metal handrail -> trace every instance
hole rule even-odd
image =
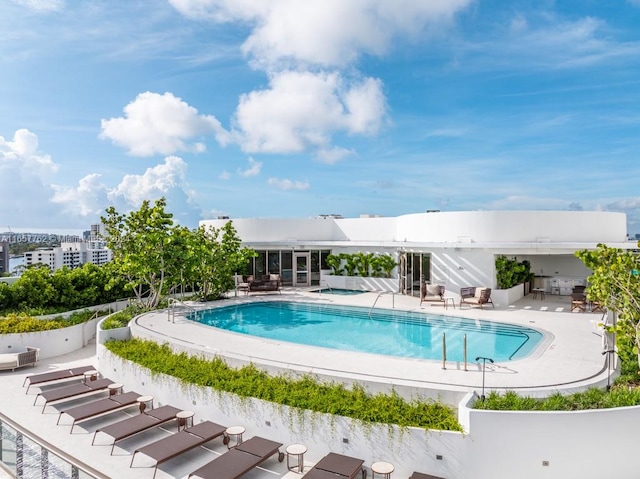
[[[324,280],[320,282],[320,288],[318,291],[319,294],[322,294],[322,283],[326,284],[326,286],[330,293],[331,291],[332,293],[332,289],[327,280]]]
[[[380,296],[387,294],[391,294],[392,296],[392,307],[394,310],[395,306],[395,292],[391,291],[383,291],[378,293],[374,302],[369,311],[368,315],[369,319],[373,310]]]
[[[171,320],[175,324],[175,306],[178,304],[182,306],[187,309],[191,310],[193,312],[197,312],[197,310],[191,306],[186,304],[182,301],[175,298],[168,298],[168,309],[167,307],[168,315],[168,321]]]
[[[48,451],[61,459],[72,466],[71,467],[95,479],[109,479],[109,476],[101,473],[97,470],[77,459],[48,442],[37,435],[27,430],[5,415],[0,412],[0,422],[6,424],[16,431],[16,433],[21,435],[27,438],[34,443],[40,446],[44,451]]]

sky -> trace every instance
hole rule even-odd
[[[143,200],[167,199],[167,209],[181,225],[196,227],[199,220],[227,216],[232,218],[311,217],[323,214],[394,216],[431,210],[601,210],[627,213],[629,234],[640,233],[640,0],[305,0],[3,0],[0,4],[0,230],[82,230],[97,222],[111,204],[121,213],[138,209]]]

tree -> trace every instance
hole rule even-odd
[[[615,330],[617,337],[618,354],[623,362],[637,360],[637,355],[640,344],[640,258],[637,252],[615,248],[610,248],[603,244],[598,244],[597,250],[584,250],[575,253],[592,272],[588,279],[589,285],[587,291],[588,299],[596,302],[619,315]]]
[[[177,233],[171,214],[165,212],[166,202],[165,198],[160,198],[152,207],[147,199],[143,202],[139,210],[131,212],[127,215],[119,214],[114,207],[109,207],[106,211],[107,216],[100,219],[105,226],[107,247],[113,252],[113,261],[118,271],[126,278],[128,287],[133,291],[139,303],[148,308],[156,307],[165,291],[167,276],[175,272],[175,267],[178,262],[175,257],[177,250],[171,247]]]

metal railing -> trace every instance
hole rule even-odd
[[[383,291],[378,293],[374,302],[370,309],[368,315],[370,319],[371,315],[371,314],[376,305],[377,302],[380,297],[380,296],[390,294],[392,295],[392,308],[395,308],[395,292],[391,291]]]
[[[3,468],[16,478],[24,479],[49,478],[96,479],[110,479],[107,475],[103,474],[32,433],[23,428],[17,423],[0,413],[0,460]]]
[[[175,311],[177,306],[179,306],[189,310],[195,313],[197,313],[196,309],[180,300],[175,298],[168,298],[168,309],[167,307],[168,315],[168,320],[175,324]]]
[[[320,283],[320,288],[318,291],[319,294],[322,294],[322,286],[323,282],[325,284],[327,289],[328,289],[331,294],[332,290],[332,289],[327,280],[322,280]]]

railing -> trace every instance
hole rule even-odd
[[[395,308],[395,292],[391,291],[383,291],[378,293],[374,302],[370,309],[368,315],[370,319],[372,311],[375,307],[378,300],[382,295],[391,294],[392,296],[392,308]]]
[[[327,280],[322,280],[320,283],[320,289],[318,290],[319,294],[322,294],[322,286],[323,282],[325,284],[327,289],[328,289],[331,294],[332,290],[332,289]]]
[[[168,314],[168,320],[175,324],[175,312],[176,306],[180,306],[193,312],[197,312],[197,310],[191,306],[188,305],[182,301],[175,298],[168,298],[168,309],[167,307]]]
[[[77,479],[109,479],[109,476],[103,474],[80,461],[34,434],[26,430],[0,412],[0,436],[1,440],[0,459],[3,468],[16,478],[27,479],[63,477]]]

